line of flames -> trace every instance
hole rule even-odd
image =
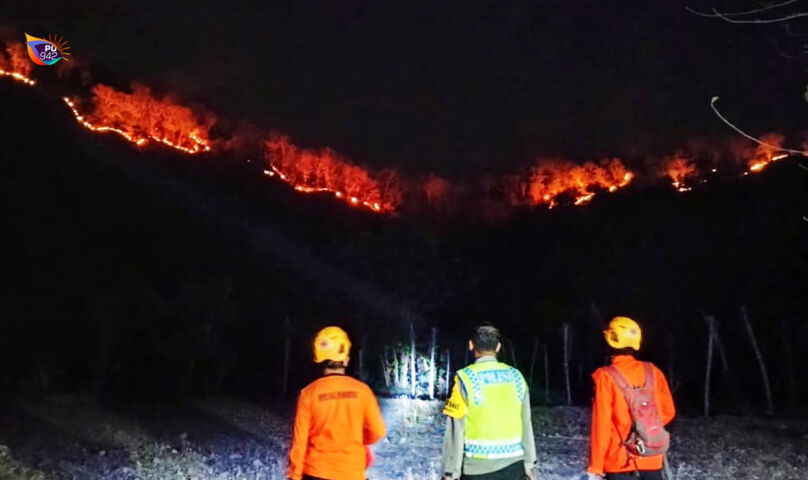
[[[101,125],[96,125],[88,121],[77,109],[75,103],[67,97],[62,97],[63,101],[70,109],[77,121],[83,126],[91,131],[104,133],[107,132],[112,132],[117,134],[139,147],[145,146],[149,140],[158,142],[175,149],[191,155],[211,151],[211,147],[192,133],[188,136],[195,142],[193,148],[189,148],[173,143],[167,139],[151,135],[147,137],[136,137],[123,130],[111,126]]]
[[[9,71],[0,68],[0,76],[7,76],[30,86],[35,86],[36,82],[31,78],[17,72]]]
[[[376,213],[380,213],[383,211],[381,205],[377,202],[371,202],[362,200],[355,196],[349,196],[338,190],[333,190],[326,187],[311,187],[293,183],[289,177],[283,173],[273,165],[269,165],[269,169],[264,169],[263,174],[270,177],[276,177],[293,187],[295,191],[303,193],[332,193],[335,198],[342,200],[353,206],[360,206],[365,207]]]
[[[91,123],[76,107],[76,102],[67,97],[62,97],[64,103],[68,106],[78,123],[92,131],[102,133],[113,132],[139,147],[147,145],[149,141],[157,142],[179,151],[192,155],[212,150],[210,143],[191,132],[188,136],[193,143],[191,148],[176,144],[164,137],[153,135],[134,135],[122,129],[111,126]],[[318,187],[294,183],[290,176],[284,173],[274,165],[270,164],[263,172],[266,176],[275,177],[292,186],[295,191],[302,193],[331,193],[336,198],[352,206],[365,208],[376,213],[393,210],[384,208],[378,202],[364,200],[357,196],[347,194],[339,190],[325,186]],[[669,177],[673,188],[680,193],[691,191],[693,179],[698,178],[700,183],[706,183],[707,179],[701,176],[692,161],[676,156],[664,163],[661,175]],[[748,168],[743,174],[744,176],[761,172],[770,164],[788,157],[787,153],[780,153],[775,149],[768,147],[758,147],[748,164]],[[570,190],[578,190],[578,194],[572,204],[578,206],[586,205],[596,196],[596,192],[586,191],[593,185],[581,185]],[[4,76],[29,86],[35,86],[37,82],[23,73],[0,69],[0,76]],[[619,183],[608,185],[607,190],[612,193],[628,185],[635,177],[634,173],[627,171]],[[540,197],[537,203],[534,199],[534,204],[545,204],[551,209],[558,205],[556,198],[562,191]],[[782,135],[778,140],[771,141],[778,146],[782,141]],[[714,168],[710,171],[715,174],[718,170]]]

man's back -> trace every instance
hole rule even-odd
[[[364,480],[366,456],[365,446],[376,442],[385,435],[385,426],[375,396],[368,386],[360,381],[346,375],[328,375],[314,381],[301,391],[295,423],[294,439],[290,455],[289,477],[294,478],[303,473],[315,477],[351,480]]]
[[[593,473],[612,472],[621,472],[637,470],[659,470],[662,466],[662,456],[629,458],[626,448],[621,443],[629,436],[632,426],[632,421],[628,406],[622,392],[606,368],[602,367],[594,372],[593,377],[595,385],[595,403],[593,408],[590,466],[588,470]],[[661,371],[654,365],[654,393],[662,424],[668,424],[676,414],[671,393],[667,381]],[[644,362],[640,362],[630,355],[619,355],[614,357],[612,365],[619,370],[631,386],[643,386],[645,379]]]

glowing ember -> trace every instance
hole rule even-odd
[[[579,206],[590,202],[599,190],[613,192],[629,184],[634,177],[633,173],[627,170],[619,159],[607,159],[598,163],[590,162],[580,165],[568,161],[558,160],[543,161],[531,169],[528,184],[527,194],[532,204],[545,204],[552,208],[557,205],[557,198],[564,194],[575,194],[574,204]]]
[[[85,127],[96,132],[114,132],[138,146],[144,146],[150,141],[158,142],[189,154],[211,151],[208,131],[213,122],[211,118],[204,124],[200,123],[189,108],[177,104],[167,99],[158,99],[153,96],[148,88],[135,85],[131,94],[117,91],[113,88],[98,84],[93,89],[93,103],[95,108],[91,113],[84,115],[77,110],[76,104],[67,97],[62,98],[70,108],[77,120]]]
[[[401,203],[401,186],[397,174],[392,171],[383,172],[374,179],[369,172],[353,164],[330,149],[324,148],[317,151],[299,148],[290,142],[287,137],[278,136],[266,141],[266,152],[269,163],[269,174],[265,170],[266,175],[275,174],[299,192],[308,193],[331,192],[337,199],[343,199],[351,205],[364,207],[376,212],[392,212]]]
[[[0,52],[0,76],[7,76],[33,87],[36,83],[30,76],[33,66],[32,62],[28,58],[25,48],[21,43],[10,43],[6,48],[7,56]]]
[[[682,192],[690,191],[693,188],[688,186],[685,182],[686,178],[697,175],[697,170],[692,160],[677,155],[668,158],[663,161],[662,171],[660,176],[666,176],[670,178],[672,185],[677,191]]]

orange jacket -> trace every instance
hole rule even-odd
[[[289,454],[289,464],[286,475],[292,480],[300,480],[304,474],[319,478],[339,480],[365,480],[366,446],[377,442],[385,435],[386,429],[376,397],[366,384],[346,375],[329,375],[317,379],[302,390],[299,396],[292,443]]]
[[[605,368],[600,368],[592,374],[595,386],[595,394],[592,417],[590,463],[587,470],[593,474],[616,473],[640,470],[658,470],[662,468],[663,459],[662,455],[651,457],[630,457],[622,443],[628,436],[633,426],[627,404],[621,391]],[[663,424],[667,425],[675,417],[675,409],[670,389],[663,373],[654,365],[654,376],[655,398]],[[644,364],[630,355],[618,355],[613,358],[612,363],[625,377],[631,385],[644,385]]]

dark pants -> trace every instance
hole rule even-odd
[[[462,475],[460,480],[524,480],[526,476],[523,460],[519,460],[513,464],[503,469],[486,474],[478,475]]]
[[[663,480],[662,470],[656,470],[654,471],[640,471],[621,473],[606,473],[606,480]]]

